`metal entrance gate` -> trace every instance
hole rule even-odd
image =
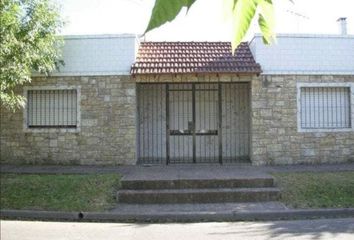
[[[248,83],[186,83],[182,84],[137,84],[138,108],[138,163],[142,164],[197,163],[224,163],[245,161],[249,160],[249,123],[250,116],[249,87]]]

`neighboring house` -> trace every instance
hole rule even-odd
[[[61,70],[49,77],[33,76],[33,82],[17,90],[28,98],[26,108],[13,113],[1,108],[1,162],[17,164],[25,163],[40,164],[126,164],[225,163],[250,162],[256,165],[337,162],[354,161],[354,36],[344,35],[278,35],[277,44],[270,46],[263,45],[261,37],[257,35],[248,43],[242,43],[232,57],[230,44],[225,42],[138,42],[134,35],[77,36],[65,38],[64,60],[66,64]]]

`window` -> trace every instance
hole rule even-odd
[[[300,92],[299,95],[299,128],[303,130],[320,129],[347,129],[352,127],[351,118],[351,90],[350,86],[334,86],[336,85],[324,86],[319,84],[318,86],[301,86],[298,88]]]
[[[27,128],[77,128],[77,108],[78,110],[77,101],[77,89],[55,89],[53,90],[27,90]]]

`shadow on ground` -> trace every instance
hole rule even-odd
[[[271,239],[275,238],[286,239],[336,239],[337,236],[344,234],[353,234],[353,240],[354,238],[354,223],[353,219],[319,219],[317,220],[307,220],[285,221],[263,222],[249,223],[251,222],[237,223],[230,223],[226,226],[219,226],[224,229],[218,229],[217,231],[208,233],[211,235],[222,235],[227,238],[226,235],[230,235],[235,237],[240,236],[252,239]]]

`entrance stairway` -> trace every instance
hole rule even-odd
[[[195,203],[215,203],[260,202],[277,201],[280,195],[280,190],[274,186],[274,182],[273,177],[265,173],[256,172],[241,168],[226,166],[212,166],[202,167],[198,166],[188,167],[173,167],[142,168],[135,173],[129,174],[122,179],[121,184],[121,188],[117,194],[117,199],[119,203],[140,204],[172,204]]]

